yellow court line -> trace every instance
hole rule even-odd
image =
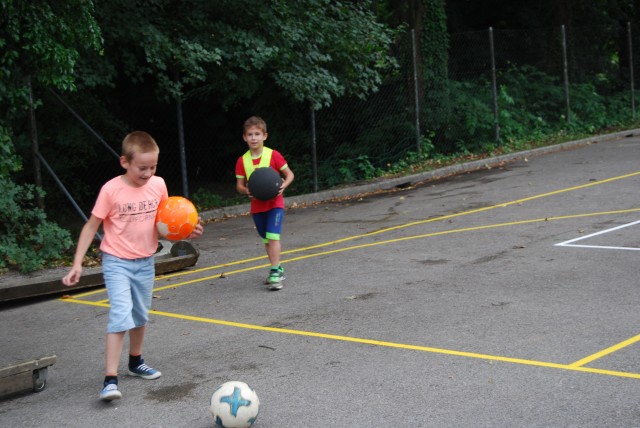
[[[554,221],[585,217],[626,213],[635,212],[639,212],[640,208],[629,209],[613,211],[592,213],[569,215],[516,221],[489,225],[475,226],[466,228],[454,229],[391,239],[387,240],[361,244],[353,246],[323,251],[322,252],[309,254],[283,260],[280,263],[287,263],[321,256],[334,254],[338,253],[400,242],[458,233],[519,225]],[[237,271],[226,272],[225,275],[231,275],[237,273],[264,267],[268,265],[261,265],[261,266],[244,269]],[[201,278],[202,281],[218,277],[219,275],[209,277]],[[189,281],[190,284],[195,281]],[[176,285],[184,285],[180,283]]]
[[[285,263],[352,250],[410,240],[456,233],[510,226],[585,217],[636,212],[640,211],[640,207],[622,210],[578,214],[525,220],[450,230],[399,238],[326,251],[301,256],[281,261]],[[640,335],[625,341],[568,365],[567,367],[578,368],[632,344],[640,340]],[[204,278],[195,279],[153,289],[157,292],[166,289],[172,289],[182,286],[213,279],[219,278],[222,273]],[[263,268],[269,265],[268,264],[240,269],[223,273],[226,277],[227,276]],[[75,299],[62,299],[69,302],[91,304],[108,307],[108,300],[102,300],[98,302],[88,302]],[[217,321],[218,324],[241,326],[245,324]],[[512,361],[503,357],[495,358],[504,361],[526,363],[519,361]],[[459,353],[455,355],[464,355],[468,356],[481,354]],[[260,327],[261,330],[269,330],[269,327]],[[173,314],[172,316],[180,318],[182,316]],[[319,337],[329,337],[318,333]],[[150,311],[153,313],[164,314],[156,311]],[[184,319],[193,319],[185,315]],[[486,355],[481,358],[491,359]],[[311,336],[317,333],[306,333]],[[452,355],[458,351],[451,351]],[[275,329],[279,332],[284,329]],[[587,369],[593,371],[598,369]],[[563,367],[566,365],[558,365]]]
[[[237,261],[229,262],[217,265],[204,267],[204,268],[193,269],[188,271],[189,274],[192,274],[210,270],[232,266],[236,265],[249,263],[255,261],[266,259],[269,256],[265,255],[260,255],[262,256],[258,256],[246,259],[242,259]],[[162,275],[158,276],[155,280],[161,280],[184,275],[186,272],[181,273],[179,271],[178,273]],[[301,250],[295,250],[284,251],[280,254],[285,254],[289,252],[295,252]]]
[[[309,337],[377,346],[457,356],[477,359],[557,369],[636,379],[640,379],[640,373],[635,373],[601,369],[516,358],[460,351],[384,341],[299,330],[271,327],[200,317],[178,314],[167,312],[151,310],[150,314],[177,319],[261,331],[295,335]],[[64,299],[69,302],[101,307],[110,307],[107,304],[70,299]]]
[[[449,219],[462,216],[504,207],[571,191],[577,190],[632,177],[640,175],[640,171],[597,181],[585,184],[543,193],[520,199],[462,212],[427,219],[394,226],[363,234],[355,235],[336,240],[295,249],[282,251],[281,255],[292,254],[318,248],[335,245],[344,242],[372,236],[417,225]],[[168,275],[162,275],[155,278],[158,280],[187,275],[191,275],[202,272],[240,264],[245,264],[254,261],[266,259],[266,255],[246,259],[202,268],[200,268]],[[104,293],[105,289],[101,289],[80,294],[75,297],[84,297],[100,293]],[[217,276],[205,278],[210,279]]]
[[[513,201],[454,214],[399,225],[364,234],[351,236],[321,244],[282,252],[283,255],[295,253],[371,236],[416,225],[428,223],[516,204],[544,197],[593,186],[639,175],[637,172],[581,185],[545,193]],[[284,263],[346,251],[403,241],[455,233],[540,222],[600,215],[605,215],[625,213],[640,211],[640,207],[631,209],[551,217],[542,219],[534,219],[444,231],[406,237],[365,244],[301,256],[281,261]],[[640,335],[568,365],[560,365],[551,363],[531,362],[503,357],[483,356],[479,354],[461,353],[457,351],[438,350],[434,348],[423,348],[432,352],[449,353],[453,355],[480,356],[475,358],[496,359],[501,361],[518,362],[522,364],[541,365],[566,369],[637,378],[639,375],[603,370],[586,368],[582,366],[640,340]],[[246,263],[266,258],[266,255],[210,267],[164,276],[159,276],[156,280],[200,272],[223,267]],[[156,288],[156,291],[204,281],[221,277],[221,274]],[[91,292],[77,295],[75,299],[63,299],[71,302],[108,306],[105,300],[97,303],[77,300],[78,297],[83,297],[100,292],[105,290]],[[261,268],[267,265],[261,265],[228,272],[224,275],[231,275]],[[331,337],[317,333],[308,333],[307,335],[319,335],[319,337]],[[223,324],[228,322],[221,321],[217,323]],[[181,317],[174,314],[173,317]],[[260,329],[270,329],[266,327]]]
[[[264,265],[254,266],[237,270],[228,272],[224,272],[204,278],[197,278],[192,280],[181,282],[176,284],[172,284],[160,287],[154,287],[153,291],[155,292],[162,291],[168,289],[174,289],[178,287],[191,284],[219,278],[223,275],[227,276],[245,272],[265,268],[270,266],[270,264],[262,264]],[[107,303],[108,299],[98,301],[98,303]],[[74,300],[80,297],[85,297],[84,296],[74,296]]]
[[[357,235],[353,235],[335,240],[300,248],[290,250],[282,251],[281,255],[291,254],[306,251],[313,249],[334,245],[348,241],[359,239],[413,226],[439,221],[505,207],[533,200],[594,186],[640,175],[640,171],[623,175],[585,184],[557,190],[494,205],[470,210],[407,223]],[[193,274],[205,271],[233,265],[242,264],[267,258],[267,255],[236,261],[219,265],[190,270],[188,273]],[[183,275],[177,272],[177,274],[165,275],[158,278],[161,279]]]
[[[640,341],[640,334],[631,338],[589,356],[570,364],[570,366],[575,367],[579,367],[587,364],[617,351],[633,344]]]
[[[529,201],[572,191],[586,188],[594,186],[640,175],[640,171],[623,175],[581,185],[561,189],[515,200],[486,207],[483,207],[459,213],[450,214],[434,218],[417,221],[382,229],[364,234],[346,238],[333,242],[340,242],[344,240],[354,239],[362,237],[366,237],[394,230],[427,223],[434,221],[438,221],[476,213],[523,203]]]
[[[640,208],[629,209],[601,212],[576,214],[543,218],[532,219],[471,227],[434,232],[423,234],[397,238],[335,249],[300,256],[282,260],[281,263],[288,263],[301,260],[365,248],[424,238],[467,232],[519,225],[554,221],[595,216],[621,214],[635,212],[639,212]],[[227,276],[268,267],[269,263],[236,270],[223,272],[218,274],[154,288],[155,292],[167,289],[174,289],[182,286],[206,281],[219,278],[223,275]],[[106,290],[102,289],[95,291],[76,295],[73,299],[78,299],[90,295],[104,292]],[[99,302],[108,302],[107,298]],[[191,273],[191,271],[185,273]]]
[[[287,251],[283,251],[282,254],[288,254],[331,245],[361,238],[373,236],[391,231],[428,223],[477,213],[518,204],[529,201],[541,198],[590,187],[640,175],[640,171],[623,175],[585,184],[557,190],[536,195],[511,201],[461,212],[407,223],[382,229],[375,231],[343,238],[337,240],[298,249]]]
[[[519,225],[570,219],[603,215],[608,215],[635,212],[640,211],[640,208],[629,209],[603,212],[578,214],[532,219],[485,225],[427,233],[423,234],[397,238],[352,246],[305,255],[281,261],[283,263],[305,259],[314,257],[365,248],[412,240],[458,233],[498,228]]]

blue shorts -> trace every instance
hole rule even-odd
[[[104,280],[110,302],[109,320],[107,328],[107,333],[114,333],[121,332],[146,325],[152,300],[152,294],[155,278],[154,256],[132,260],[122,259],[103,252],[102,260]]]
[[[280,236],[282,229],[282,223],[284,215],[284,209],[280,208],[274,208],[268,211],[252,214],[252,217],[258,233],[262,238],[265,244],[269,242],[269,240],[280,240]]]

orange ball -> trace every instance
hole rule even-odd
[[[198,223],[198,213],[192,202],[185,198],[180,196],[172,196],[160,203],[158,207],[156,218],[156,226],[159,234],[169,240],[179,240],[186,239],[193,231]]]

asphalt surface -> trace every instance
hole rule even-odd
[[[158,278],[143,357],[164,375],[152,381],[127,376],[123,352],[120,386],[124,398],[108,404],[97,400],[103,375],[104,333],[109,312],[104,290],[96,289],[65,298],[43,298],[1,306],[1,364],[55,354],[58,362],[49,368],[47,389],[39,393],[25,392],[0,401],[0,425],[8,427],[212,427],[207,405],[215,386],[229,380],[244,381],[254,387],[262,403],[255,428],[389,427],[640,427],[640,390],[638,254],[640,235],[638,191],[640,178],[640,133],[633,130],[414,176],[290,199],[283,230],[283,264],[287,277],[283,291],[270,292],[264,284],[268,264],[250,218],[244,214],[208,223],[203,238],[192,242],[200,251],[199,263],[192,269]],[[210,219],[243,212],[242,206],[202,214]],[[359,193],[363,195],[336,202],[315,202]]]

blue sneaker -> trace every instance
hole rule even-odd
[[[109,383],[101,390],[100,395],[100,399],[106,401],[110,401],[122,398],[122,393],[118,390],[117,384],[113,383]]]
[[[129,374],[134,376],[138,376],[144,379],[150,380],[158,378],[161,376],[161,372],[145,364],[143,359],[141,358],[140,363],[137,367],[133,367],[129,366]]]

